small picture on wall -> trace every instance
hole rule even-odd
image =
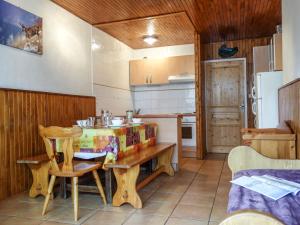
[[[42,18],[35,15],[22,9],[3,0],[0,0],[0,44],[24,50],[30,52],[38,54],[43,54],[43,33]]]

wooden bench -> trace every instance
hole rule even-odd
[[[17,159],[17,163],[22,164],[27,164],[30,169],[32,173],[33,178],[33,182],[29,192],[29,196],[33,198],[37,196],[37,195],[41,195],[45,196],[47,195],[48,185],[48,172],[50,164],[49,162],[49,158],[46,153],[41,155],[33,156],[32,157],[28,157],[18,160]]]
[[[140,189],[146,185],[152,180],[156,178],[160,173],[166,173],[171,176],[174,176],[174,171],[171,165],[171,160],[174,148],[176,144],[172,143],[159,143],[154,146],[148,147],[139,151],[139,152],[125,157],[117,161],[113,164],[104,164],[108,168],[112,168],[114,172],[117,182],[117,190],[113,197],[113,206],[120,206],[125,203],[129,203],[135,208],[142,208],[142,202],[137,192]],[[156,157],[157,157],[157,164],[154,172],[149,176],[137,185],[137,180],[140,170],[140,165]]]

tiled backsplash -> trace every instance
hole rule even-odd
[[[93,89],[94,87],[94,95],[97,97],[96,106],[97,115],[99,115],[101,111],[101,109],[106,110],[108,110],[114,114],[112,115],[125,115],[126,110],[128,110],[133,109],[132,94],[133,93],[129,90],[109,87],[94,84]]]
[[[195,83],[188,83],[186,84],[174,84],[155,86],[151,86],[133,87],[132,89],[134,101],[134,109],[141,109],[141,114],[164,113],[178,113],[185,112],[183,113],[191,112],[195,111]]]

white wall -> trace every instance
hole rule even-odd
[[[43,18],[43,46],[44,52],[41,56],[6,46],[0,45],[0,87],[35,90],[64,93],[84,95],[92,95],[91,49],[91,26],[85,22],[55,4],[49,0],[7,0],[11,3],[39,16]]]
[[[190,83],[188,84],[172,84],[155,86],[147,87],[149,86],[136,87],[132,89],[134,96],[134,105],[135,109],[141,108],[141,114],[153,114],[176,113],[180,113],[195,112],[195,83]],[[145,57],[150,58],[168,57],[184,55],[194,55],[194,47],[193,43],[188,45],[181,45],[164,47],[133,50],[133,59],[141,59]]]
[[[194,44],[189,44],[185,45],[181,45],[162,47],[153,48],[139,49],[134,49],[133,52],[132,59],[141,59],[145,57],[150,58],[170,57],[173,56],[190,55],[194,55]]]
[[[98,49],[93,50],[93,88],[97,101],[97,113],[100,113],[101,109],[108,110],[115,115],[125,115],[126,110],[133,109],[133,101],[132,99],[129,81],[129,61],[132,56],[132,49],[126,45],[114,38],[104,32],[100,31],[99,29],[93,28],[92,31],[92,38],[99,47]]]
[[[300,0],[282,0],[282,15],[283,37],[283,63],[284,83],[287,83],[295,79],[300,77],[300,44],[299,40],[300,36],[300,15],[299,11],[300,7]]]

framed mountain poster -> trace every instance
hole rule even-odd
[[[38,54],[43,54],[43,23],[42,18],[35,15],[18,7],[3,0],[0,0],[0,44],[24,50],[30,52]]]

